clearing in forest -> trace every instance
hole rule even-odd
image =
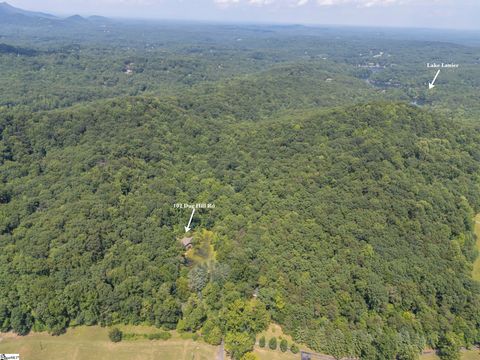
[[[52,336],[45,333],[36,333],[23,337],[0,334],[0,353],[19,353],[22,360],[62,360],[66,359],[77,360],[93,359],[98,360],[134,360],[138,359],[147,360],[211,360],[215,358],[217,347],[206,344],[200,341],[180,338],[175,332],[171,340],[127,340],[114,344],[108,339],[108,329],[96,326],[89,327],[83,326],[69,329],[66,334],[59,336]],[[122,331],[130,333],[155,333],[161,331],[155,328],[141,326],[131,327],[121,327]]]

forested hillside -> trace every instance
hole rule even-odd
[[[347,62],[348,48],[337,48],[332,60],[308,58],[298,48],[313,41],[312,34],[290,29],[288,37],[277,41],[282,44],[303,38],[288,50],[277,44],[263,50],[257,41],[230,47],[228,57],[224,38],[233,30],[222,30],[216,39],[196,43],[199,53],[164,44],[170,52],[109,48],[101,42],[70,48],[52,50],[50,38],[35,49],[19,37],[17,44],[0,47],[0,61],[11,66],[4,74],[0,115],[0,293],[0,331],[12,331],[24,335],[31,331],[47,331],[58,336],[70,325],[146,324],[200,334],[207,343],[218,344],[224,339],[227,350],[235,360],[252,349],[256,335],[274,320],[296,341],[322,353],[364,359],[415,359],[426,346],[437,348],[444,359],[455,359],[460,348],[480,343],[480,284],[470,277],[476,255],[473,219],[480,209],[480,126],[469,100],[456,105],[455,111],[445,110],[426,99],[423,108],[409,104],[415,97],[408,88],[395,87],[392,91],[378,86],[369,73]],[[177,204],[210,203],[216,207],[198,210],[193,220],[193,249],[186,253],[180,242],[190,211],[173,207]],[[225,61],[219,69],[218,58],[206,56],[213,41]],[[366,43],[352,38],[351,52]],[[165,57],[160,64],[148,58]],[[464,90],[469,95],[476,83]],[[377,39],[379,47],[387,41]]]
[[[299,340],[320,351],[360,355],[365,358],[387,358],[398,352],[417,353],[426,343],[436,345],[453,337],[463,344],[478,340],[478,286],[469,278],[474,257],[472,229],[473,208],[479,205],[479,160],[478,133],[452,125],[447,119],[405,105],[381,103],[278,118],[261,124],[202,118],[171,103],[150,98],[130,98],[29,116],[4,116],[2,126],[2,255],[2,291],[12,295],[2,300],[3,328],[25,333],[31,328],[59,333],[68,325],[125,322],[147,322],[174,328],[178,321],[187,330],[255,331],[227,322],[232,305],[266,309]],[[215,202],[215,210],[201,211],[194,227],[213,231],[197,235],[214,246],[217,255],[213,266],[182,267],[181,249],[175,237],[181,235],[185,214],[172,207],[175,202]],[[257,287],[260,300],[249,300]]]

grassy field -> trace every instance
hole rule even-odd
[[[295,355],[288,351],[284,354],[278,349],[275,351],[268,349],[268,340],[273,336],[277,337],[277,341],[281,337],[286,339],[291,346],[292,340],[290,336],[284,334],[280,326],[276,324],[271,324],[268,330],[262,333],[257,337],[257,341],[263,335],[266,337],[267,345],[265,349],[256,346],[254,351],[260,360],[300,360],[300,354]],[[480,360],[480,350],[471,350],[467,351],[463,351],[461,355],[461,360]],[[420,360],[441,360],[438,356],[433,353],[431,354],[420,356]],[[308,351],[313,351],[300,345],[300,349]],[[477,231],[480,230],[480,226],[477,226]],[[480,220],[480,216],[476,218]]]
[[[479,360],[480,358],[480,351],[476,350],[475,351],[471,350],[473,351],[467,351],[462,354],[462,360]]]
[[[116,344],[112,343],[108,338],[108,329],[99,327],[78,327],[69,330],[66,334],[55,337],[42,333],[32,334],[25,337],[20,337],[9,334],[0,334],[0,353],[19,353],[22,360],[63,360],[67,359],[76,360],[88,360],[92,359],[99,360],[141,360],[215,360],[217,348],[204,343],[183,339],[176,334],[168,341],[157,340],[153,341],[146,340],[126,341]],[[124,332],[133,333],[151,333],[158,332],[158,329],[146,327],[130,327],[120,327]]]
[[[477,236],[477,247],[480,252],[480,214],[478,214],[475,219],[475,232]],[[475,261],[473,269],[473,278],[476,280],[480,281],[480,257]]]
[[[180,338],[178,334],[173,333],[172,339],[165,341],[150,341],[146,340],[126,341],[116,344],[109,341],[108,336],[108,329],[99,327],[76,327],[68,330],[66,334],[54,337],[45,333],[31,334],[25,337],[20,337],[10,333],[6,334],[0,334],[0,353],[20,353],[22,360],[62,360],[66,359],[77,360],[141,360],[216,360],[217,348],[201,342]],[[299,360],[299,354],[295,355],[288,351],[284,354],[279,350],[262,349],[257,346],[254,351],[260,360]],[[120,326],[125,333],[137,333],[141,334],[158,333],[158,329],[152,327],[136,326]],[[263,333],[268,341],[272,336],[285,338],[291,344],[291,338],[283,333],[280,326],[272,324],[268,330]],[[463,351],[461,360],[480,360],[480,350]],[[435,354],[422,355],[420,360],[440,360]]]
[[[255,354],[262,360],[299,360],[301,355],[297,354],[295,355],[288,351],[284,353],[278,349],[274,351],[268,349],[268,342],[270,338],[275,337],[277,338],[277,342],[278,346],[281,338],[287,339],[289,346],[294,342],[290,336],[284,334],[280,326],[276,324],[271,324],[268,329],[257,336],[257,341],[261,336],[265,336],[267,345],[265,349],[263,349],[258,346],[255,347]],[[309,350],[302,346],[298,346],[303,350]]]
[[[299,360],[301,355],[297,354],[295,355],[290,352],[283,353],[279,350],[273,351],[269,349],[268,350],[266,349],[256,348],[254,352],[259,358],[261,360]]]
[[[480,360],[480,352],[477,350],[468,350],[470,351],[466,351],[462,352],[461,356],[461,360]],[[419,360],[440,360],[440,359],[437,355],[433,354],[430,354],[426,355],[422,355]]]
[[[291,337],[283,333],[281,326],[277,324],[271,324],[267,330],[262,332],[257,337],[257,341],[261,336],[265,336],[267,343],[270,338],[275,337],[276,337],[278,341],[279,338],[283,338],[287,340],[289,344],[290,344],[294,343]]]

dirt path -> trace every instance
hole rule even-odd
[[[224,342],[222,339],[222,343],[218,346],[218,350],[216,358],[216,360],[224,360]]]
[[[183,348],[182,359],[186,359],[187,351],[187,346],[188,346],[186,342],[183,346]]]

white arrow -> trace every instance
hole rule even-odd
[[[185,227],[184,228],[186,233],[190,231],[191,229],[191,227],[190,226],[195,212],[195,208],[193,208],[192,212],[188,225]]]
[[[432,82],[430,83],[429,81],[429,90],[433,89],[435,86],[434,84],[437,78],[441,71],[440,69],[439,69],[436,74]]]

